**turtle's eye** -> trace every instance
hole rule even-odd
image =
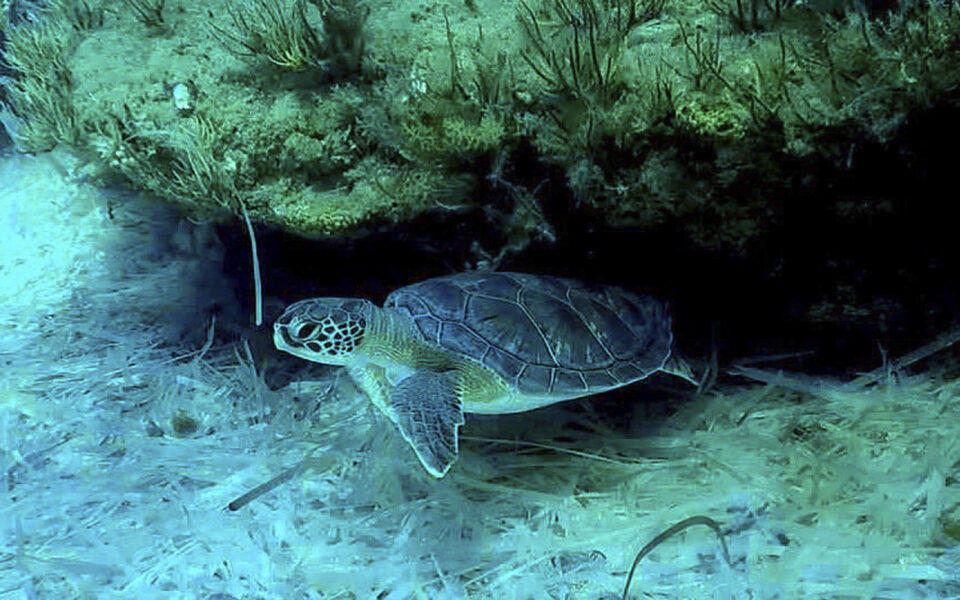
[[[317,325],[313,323],[308,323],[299,326],[296,331],[294,336],[298,339],[303,340],[311,338],[314,336],[317,330]]]

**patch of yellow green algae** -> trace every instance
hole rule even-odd
[[[854,143],[886,142],[911,111],[945,101],[960,82],[960,13],[955,4],[923,0],[872,15],[854,3],[786,4],[730,0],[536,0],[396,3],[383,0],[227,0],[165,2],[157,20],[144,11],[159,0],[59,0],[28,25],[4,25],[13,82],[7,89],[20,149],[36,151],[67,143],[88,161],[87,172],[104,181],[123,181],[206,216],[249,213],[252,220],[307,234],[347,234],[406,221],[430,211],[480,208],[503,196],[538,204],[535,185],[518,181],[511,160],[523,152],[554,175],[578,211],[595,213],[610,225],[654,229],[671,220],[702,246],[741,246],[771,224],[770,204],[803,161],[838,161]],[[523,229],[550,230],[542,211],[529,209]]]

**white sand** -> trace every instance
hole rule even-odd
[[[0,166],[0,599],[200,598],[205,599],[385,598],[618,599],[635,552],[667,526],[693,515],[707,515],[723,525],[735,565],[725,565],[711,529],[698,525],[666,541],[641,562],[631,595],[637,598],[904,598],[960,598],[960,402],[957,382],[916,374],[854,392],[796,377],[685,399],[674,416],[615,431],[605,427],[587,400],[523,415],[468,420],[461,459],[443,481],[426,476],[399,437],[342,378],[304,421],[296,414],[323,393],[305,386],[272,392],[263,385],[243,345],[214,345],[201,355],[210,302],[224,283],[218,267],[225,250],[203,229],[126,195],[104,193],[64,177],[69,169],[49,159],[19,156]],[[313,448],[307,472],[235,512],[224,509],[230,501],[300,460]],[[196,420],[197,431],[176,435],[172,421],[178,413]],[[478,438],[516,439],[542,447],[487,441]]]

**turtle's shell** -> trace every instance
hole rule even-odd
[[[398,289],[388,296],[384,307],[409,315],[413,322],[415,331],[423,340],[480,363],[495,372],[524,395],[570,397],[596,393],[642,379],[661,369],[670,355],[672,340],[669,315],[665,304],[654,298],[637,295],[616,287],[588,285],[578,281],[546,276],[500,272],[466,272],[432,279]]]

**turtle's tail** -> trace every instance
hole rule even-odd
[[[674,350],[670,355],[662,367],[663,371],[682,378],[694,385],[700,385],[700,379],[695,374],[690,364]]]

